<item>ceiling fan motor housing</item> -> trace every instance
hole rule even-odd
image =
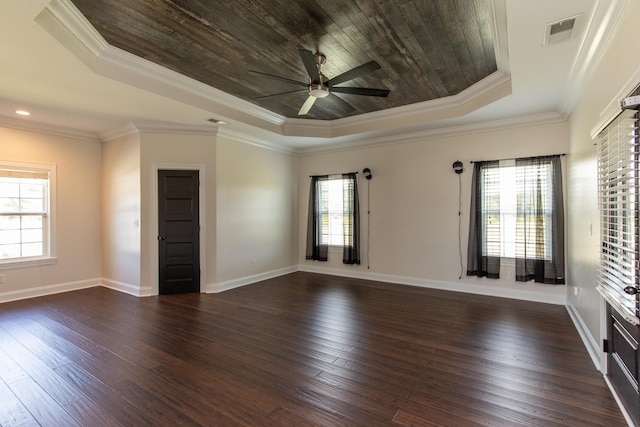
[[[323,98],[329,96],[329,87],[325,84],[328,79],[321,73],[319,73],[320,78],[320,82],[315,82],[311,81],[309,85],[309,92],[310,96],[317,98]]]

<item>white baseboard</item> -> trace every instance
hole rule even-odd
[[[0,303],[24,299],[43,296],[93,287],[100,286],[103,281],[99,278],[84,280],[32,288],[16,291],[12,291],[0,293]]]
[[[214,284],[210,284],[206,285],[205,292],[208,293],[217,293],[265,280],[273,278],[292,273],[297,271],[297,267],[291,266],[262,273],[231,280]]]
[[[596,340],[588,329],[581,316],[574,306],[568,303],[566,306],[567,311],[589,354],[595,366],[599,371],[603,372],[601,361],[601,349]]]
[[[301,271],[370,280],[414,286],[435,289],[506,298],[561,305],[566,305],[566,294],[555,295],[522,288],[508,288],[492,286],[488,286],[481,283],[472,283],[461,281],[441,281],[394,275],[367,272],[358,270],[354,270],[319,267],[307,265],[299,265],[297,270]]]
[[[145,297],[150,296],[152,291],[150,287],[141,287],[123,282],[118,281],[105,278],[102,278],[101,285],[104,287],[125,293],[138,297]]]

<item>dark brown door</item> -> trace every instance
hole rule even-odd
[[[638,385],[640,362],[639,342],[640,338],[640,328],[636,325],[629,323],[607,303],[607,313],[608,325],[607,329],[608,355],[608,375],[612,385],[616,390],[626,409],[636,425],[640,426],[640,395]]]
[[[195,292],[200,292],[199,213],[199,172],[184,170],[158,170],[158,196],[159,204],[158,208],[159,216],[158,220],[159,260],[159,294]]]

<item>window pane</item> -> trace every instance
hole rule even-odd
[[[20,233],[21,233],[19,229],[15,230],[0,230],[0,243],[5,244],[15,244],[20,243]]]
[[[0,259],[17,258],[21,256],[20,253],[20,245],[18,244],[0,244]]]
[[[0,194],[1,194],[5,197],[19,197],[19,190],[20,188],[18,183],[16,182],[7,182],[3,180],[0,180]]]
[[[27,244],[23,244],[22,247],[22,256],[25,257],[30,257],[41,256],[44,254],[43,251],[43,247],[42,243],[29,243]]]
[[[20,199],[12,197],[0,197],[0,212],[11,213],[16,213],[20,212]]]
[[[0,215],[0,231],[3,230],[14,230],[19,229],[21,224],[19,216],[8,216]]]
[[[29,183],[25,183],[23,179],[20,185],[20,191],[21,197],[32,198],[37,198],[42,199],[45,193],[44,190],[44,184],[38,180],[33,180],[39,182]]]
[[[44,203],[43,199],[39,199],[21,198],[20,203],[20,212],[25,213],[40,213],[44,212]]]
[[[43,217],[39,215],[24,215],[26,216],[22,216],[22,227],[27,228],[35,228],[42,229],[43,227]]]
[[[21,239],[22,243],[42,242],[42,230],[38,229],[24,229],[24,227],[21,233]]]

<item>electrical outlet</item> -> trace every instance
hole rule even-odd
[[[4,284],[5,282],[5,274],[0,274],[0,284]]]
[[[574,286],[573,289],[574,296],[578,296],[580,293],[580,288],[578,286]]]

